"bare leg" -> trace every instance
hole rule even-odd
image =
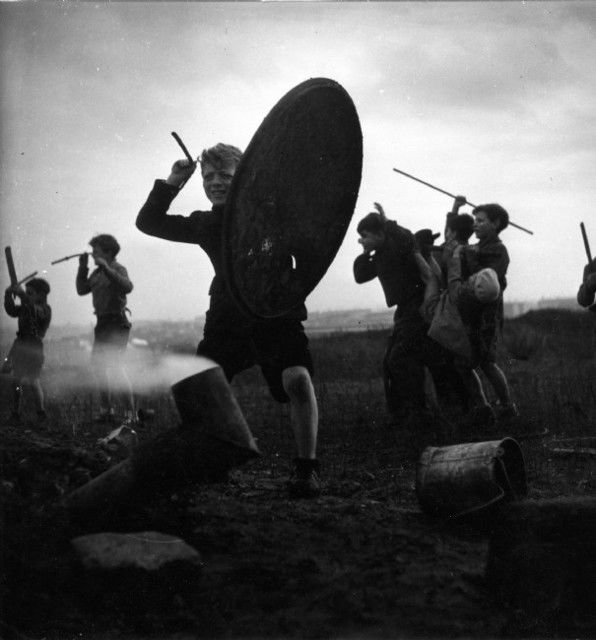
[[[289,494],[291,498],[312,498],[321,494],[321,486],[318,474],[320,469],[316,455],[318,428],[318,409],[313,385],[308,370],[303,367],[297,366],[286,369],[282,372],[282,381],[284,389],[290,398],[292,425],[297,448],[297,457],[295,461],[295,479],[288,483]]]
[[[493,387],[500,403],[504,408],[512,405],[511,397],[508,383],[504,373],[498,366],[496,363],[482,363],[480,367]]]
[[[313,385],[308,370],[303,367],[298,366],[285,369],[282,374],[282,382],[285,390],[290,398],[292,426],[297,448],[298,458],[315,459],[316,455],[318,428],[318,408]]]
[[[109,379],[105,371],[100,374],[99,379],[99,387],[100,409],[101,413],[108,413],[112,408],[112,403],[111,394],[109,386]]]
[[[100,414],[108,414],[111,409],[110,376],[109,357],[104,347],[93,353],[92,360],[93,373],[96,380],[99,395],[100,407]]]
[[[36,410],[38,414],[39,414],[45,411],[44,402],[44,394],[42,386],[39,378],[30,379],[30,387],[32,391],[34,401]]]
[[[112,397],[116,398],[119,404],[124,407],[125,418],[132,419],[134,415],[135,406],[132,386],[129,378],[123,364],[119,357],[113,369],[113,374],[112,378],[113,382],[111,393]]]
[[[112,411],[115,402],[123,407],[125,417],[132,419],[134,415],[134,397],[131,383],[124,366],[121,355],[117,350],[106,348],[104,352],[96,360],[96,374],[98,381],[101,411],[106,413]]]
[[[465,386],[469,398],[471,402],[472,407],[483,407],[489,405],[479,376],[476,371],[465,365],[459,367],[459,372]]]

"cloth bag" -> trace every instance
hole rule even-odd
[[[471,344],[468,335],[456,306],[451,300],[447,292],[443,292],[434,311],[434,312],[427,335],[448,350],[471,361],[472,351]]]

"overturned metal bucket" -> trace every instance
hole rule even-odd
[[[213,367],[182,380],[170,387],[181,419],[179,427],[169,429],[137,447],[130,457],[75,490],[65,498],[64,504],[68,510],[81,516],[106,513],[130,504],[138,504],[160,490],[171,489],[193,482],[206,483],[225,480],[228,471],[260,455],[258,448],[221,368],[213,363]]]
[[[422,453],[418,462],[416,480],[416,493],[422,510],[429,515],[452,518],[480,511],[501,501],[514,500],[527,495],[527,486],[524,459],[518,443],[512,437],[500,440],[475,443],[466,443],[442,447],[428,447]]]

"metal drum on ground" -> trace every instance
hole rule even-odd
[[[517,499],[527,495],[527,486],[524,459],[518,443],[512,437],[495,441],[466,443],[442,447],[428,447],[422,452],[417,466],[416,491],[419,502],[423,511],[433,516],[446,517],[455,517],[479,511],[498,502]]]

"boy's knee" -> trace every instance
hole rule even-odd
[[[310,375],[307,369],[303,367],[292,367],[283,371],[282,378],[283,385],[286,392],[291,399],[302,400],[306,400],[311,397],[312,389],[312,383]]]

